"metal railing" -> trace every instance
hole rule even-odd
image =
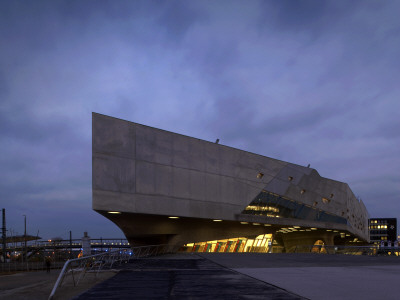
[[[361,255],[394,255],[398,255],[400,251],[400,247],[391,247],[367,246],[342,246],[336,245],[338,246],[332,245],[298,245],[300,246],[295,246],[287,252],[298,253],[310,253],[333,254]]]
[[[5,262],[0,263],[0,274],[5,273],[21,272],[21,271],[25,272],[26,271],[43,271],[47,269],[46,265],[44,261],[28,262],[19,262],[13,261],[11,262]],[[51,267],[51,269],[61,269],[63,266],[65,262],[52,262]]]
[[[102,253],[79,258],[66,261],[61,271],[49,297],[49,300],[53,299],[57,289],[61,287],[66,278],[69,277],[72,279],[73,286],[77,286],[84,277],[86,273],[90,272],[96,275],[102,270],[106,269],[110,269],[116,266],[136,259],[141,258],[159,255],[171,252],[172,246],[166,245],[149,245],[151,246],[132,247],[134,248],[114,251],[107,251]]]

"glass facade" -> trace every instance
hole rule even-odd
[[[369,220],[370,242],[379,245],[383,242],[386,246],[388,242],[394,243],[397,239],[397,218],[378,218],[376,219],[371,219]]]
[[[347,224],[347,219],[327,212],[312,206],[292,200],[270,192],[262,191],[245,209],[242,213],[247,214],[258,215],[270,217],[276,217],[300,219],[315,221],[335,223],[343,224]]]
[[[191,243],[184,245],[180,251],[187,252],[208,252],[231,253],[254,252],[258,252],[265,253],[270,251],[272,243],[272,234],[267,234],[263,235],[259,235],[254,239],[250,239],[243,237],[219,240]]]

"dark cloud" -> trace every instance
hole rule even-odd
[[[21,229],[23,213],[47,237],[88,230],[91,235],[96,237],[108,230],[112,236],[121,232],[103,217],[91,211],[91,115],[92,111],[212,141],[219,138],[223,144],[303,165],[310,163],[323,176],[346,182],[365,203],[372,216],[392,216],[400,216],[397,202],[399,193],[398,150],[400,143],[398,113],[400,109],[398,82],[400,41],[399,4],[395,2],[368,1],[343,3],[335,1],[167,1],[2,1],[0,7],[0,168],[0,199],[10,215],[10,226]]]
[[[324,1],[316,1],[312,0],[298,1],[282,0],[284,1],[278,1],[274,3],[275,8],[277,12],[276,17],[276,21],[279,25],[281,27],[285,29],[300,30],[306,28],[315,30],[326,15],[328,8],[328,2]],[[272,7],[267,7],[268,11]]]
[[[160,10],[161,12],[157,19],[157,20],[161,27],[165,29],[166,33],[170,39],[175,39],[181,41],[186,34],[189,30],[195,23],[200,21],[205,22],[207,18],[200,6],[193,6],[193,2],[183,1],[170,1],[163,3],[158,3],[164,8]]]

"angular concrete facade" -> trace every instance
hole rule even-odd
[[[368,213],[362,202],[358,201],[347,184],[321,177],[316,170],[206,141],[98,114],[93,112],[93,140],[92,144],[93,166],[93,209],[111,220],[122,229],[131,244],[143,244],[166,243],[181,245],[192,242],[271,233],[287,251],[297,244],[310,244],[319,239],[328,244],[346,243],[353,239],[368,240]],[[305,229],[301,231],[282,230],[288,226]],[[179,218],[170,220],[171,215]]]

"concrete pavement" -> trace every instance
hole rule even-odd
[[[234,269],[239,272],[280,287],[310,299],[324,299],[328,300],[333,299],[344,300],[365,299],[400,299],[400,266],[361,266],[359,267],[314,267],[292,268],[246,268]]]
[[[200,255],[221,265],[266,282],[270,283],[307,298],[314,299],[400,299],[400,257],[388,257],[337,255],[305,254],[258,254],[247,253],[241,254],[229,253],[220,255],[218,254],[206,253]]]
[[[158,258],[144,259],[128,264],[115,276],[97,285],[88,291],[73,299],[76,300],[101,299],[204,299],[212,300],[219,299],[274,299],[291,300],[304,298],[279,288],[226,268],[198,256],[190,255],[166,256]]]
[[[57,293],[57,299],[70,299],[76,295],[76,299],[82,300],[90,299],[287,299],[398,299],[400,294],[400,257],[385,257],[308,254],[270,254],[248,253],[210,253],[190,254],[169,255],[153,258],[137,260],[121,267],[117,275],[113,276],[117,270],[105,272],[94,279],[89,273],[85,278],[85,282],[77,288],[66,282]],[[0,276],[0,299],[47,299],[59,272],[52,271],[49,275],[44,272],[29,272]],[[95,283],[105,279],[101,284]]]
[[[47,300],[56,281],[60,272],[60,268],[47,273],[44,271],[20,272],[8,275],[0,274],[0,300]],[[77,287],[74,287],[71,281],[71,278],[65,280],[62,286],[57,291],[55,299],[58,300],[67,300],[87,290],[97,283],[109,278],[117,273],[111,269],[110,271],[98,273],[100,274],[87,273],[84,279],[82,279]]]

